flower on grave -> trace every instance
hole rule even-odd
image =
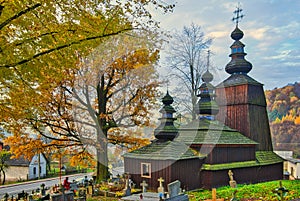
[[[120,191],[116,191],[118,192],[115,192],[115,196],[117,197],[121,197],[124,196],[124,192]]]

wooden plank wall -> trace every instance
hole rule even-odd
[[[263,87],[259,85],[249,85],[245,84],[245,85],[232,86],[224,88],[216,88],[217,97],[216,99],[220,107],[219,113],[216,117],[219,121],[223,122],[228,126],[232,128],[236,129],[243,134],[256,142],[261,143],[257,146],[257,150],[261,150],[272,151],[272,144],[269,123],[266,108],[266,102]]]

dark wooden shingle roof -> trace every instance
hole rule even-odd
[[[148,145],[141,148],[125,154],[123,156],[126,158],[147,159],[150,160],[178,160],[195,158],[199,158],[196,153],[185,144],[181,142],[175,141],[154,141],[154,142]]]
[[[189,145],[196,144],[249,144],[256,145],[256,142],[248,138],[234,129],[232,129],[217,121],[213,121],[204,119],[200,120],[196,120],[187,125],[180,128],[178,138],[174,139],[177,141],[184,142]]]

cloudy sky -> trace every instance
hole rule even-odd
[[[252,63],[253,68],[249,75],[258,81],[264,84],[264,89],[272,89],[276,87],[281,87],[300,80],[300,0],[240,0],[241,7],[245,16],[239,24],[239,28],[244,32],[244,37],[241,41],[245,44],[246,59]],[[170,14],[154,16],[161,21],[161,27],[166,31],[182,30],[183,26],[188,26],[192,23],[200,25],[206,35],[213,38],[213,43],[211,47],[213,54],[211,60],[214,67],[221,68],[222,70],[217,77],[224,79],[228,77],[224,69],[226,65],[231,59],[227,56],[230,54],[230,47],[233,41],[229,36],[235,27],[235,23],[230,20],[234,17],[233,12],[238,5],[238,1],[224,0],[178,0],[174,12]]]

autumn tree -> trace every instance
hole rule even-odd
[[[174,92],[179,93],[178,98],[180,102],[184,103],[184,110],[191,114],[193,120],[196,118],[196,107],[198,91],[201,81],[201,76],[207,68],[206,65],[206,54],[204,54],[204,50],[208,48],[212,42],[212,38],[207,38],[203,32],[200,26],[192,23],[189,27],[185,25],[182,31],[176,31],[172,36],[168,53],[167,60],[167,64],[170,69],[170,79],[174,79],[177,81],[176,85],[181,87],[174,88]]]
[[[300,104],[299,99],[300,98],[299,93],[300,83],[296,83],[280,88],[276,88],[272,90],[268,90],[265,92],[267,101],[267,105],[269,116],[270,125],[272,138],[274,149],[279,150],[290,150],[294,152],[294,154],[299,156],[300,152],[299,147],[300,132],[299,125]]]
[[[97,180],[107,179],[108,174],[107,143],[110,142],[116,144],[133,144],[138,143],[142,146],[144,141],[128,135],[119,131],[120,127],[130,127],[138,125],[149,125],[149,111],[153,108],[158,91],[157,90],[158,85],[157,76],[154,65],[158,59],[158,51],[155,36],[151,37],[151,33],[135,32],[131,32],[133,33],[116,36],[104,42],[87,57],[79,57],[81,61],[77,64],[78,69],[69,72],[64,82],[49,94],[50,100],[35,106],[28,116],[24,125],[29,125],[42,135],[52,140],[49,144],[40,145],[45,147],[50,146],[55,146],[58,148],[70,147],[66,151],[70,151],[74,154],[74,159],[78,159],[91,156],[91,153],[86,152],[87,148],[94,147],[97,161]],[[19,131],[20,135],[15,135],[5,140],[12,146],[12,150],[17,153],[33,145],[33,141],[42,141],[38,139],[30,141],[29,135],[25,135]],[[45,133],[45,128],[51,129],[49,133]]]
[[[135,30],[141,30],[145,28],[155,31],[157,24],[152,18],[148,8],[162,9],[166,13],[174,7],[155,0],[145,1],[138,0],[118,1],[97,1],[87,0],[70,1],[62,0],[41,2],[37,1],[1,0],[0,5],[0,86],[1,98],[0,107],[1,125],[13,133],[13,137],[6,139],[16,153],[28,153],[35,149],[34,142],[40,143],[40,135],[50,138],[51,142],[41,144],[42,149],[53,145],[58,149],[67,147],[74,152],[77,151],[83,158],[89,155],[86,151],[87,145],[91,140],[83,142],[84,137],[81,128],[74,118],[74,111],[73,98],[80,103],[80,99],[76,98],[77,93],[75,83],[80,74],[88,72],[88,64],[85,68],[79,63],[87,58],[94,48],[100,47],[113,36]],[[96,119],[92,119],[97,126],[98,131],[110,136],[109,132],[113,127],[124,125],[147,124],[147,112],[152,102],[151,96],[155,96],[157,83],[152,82],[155,76],[153,65],[158,58],[158,52],[156,48],[145,46],[141,46],[118,57],[113,57],[100,65],[97,73],[99,82],[95,89],[94,95],[100,92],[98,96],[89,102],[85,102],[91,110],[91,118],[96,115]],[[110,138],[114,143],[119,143],[121,139],[130,143],[132,139],[121,135],[119,139],[112,134]],[[107,178],[106,156],[103,156],[104,164],[103,173],[97,179]],[[28,152],[22,152],[21,143],[27,144]],[[124,115],[112,116],[116,110],[122,111]],[[25,132],[33,128],[37,132],[33,135]],[[102,147],[101,154],[105,153],[107,139]],[[126,41],[120,41],[111,45],[109,49]],[[142,73],[137,76],[127,71],[134,71]],[[126,110],[120,103],[129,105]],[[104,139],[99,137],[92,144]],[[98,151],[102,145],[97,144]],[[117,99],[109,99],[118,95]],[[73,147],[81,147],[80,151]],[[127,88],[121,87],[122,82]],[[148,85],[141,84],[148,81]],[[114,55],[110,51],[108,55]],[[152,66],[145,69],[144,66]],[[86,84],[87,88],[92,87]],[[130,33],[134,37],[138,36]]]

